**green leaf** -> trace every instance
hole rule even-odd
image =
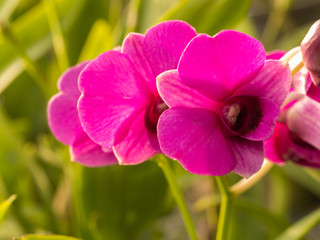
[[[315,180],[315,177],[310,175],[310,173],[306,173],[306,172],[301,170],[303,169],[301,166],[288,162],[286,165],[281,168],[287,176],[288,176],[294,181],[298,183],[302,186],[318,196],[320,196],[319,180]]]
[[[148,224],[156,219],[164,210],[167,205],[167,183],[159,167],[154,162],[149,161],[135,166],[112,166],[101,168],[88,168],[77,166],[74,182],[76,191],[74,196],[77,214],[76,219],[78,220],[77,227],[83,231],[79,235],[85,239],[106,239],[102,236],[108,236],[109,239],[117,240],[128,239],[135,239]]]
[[[10,207],[12,203],[16,198],[16,195],[11,195],[7,200],[3,201],[0,205],[0,223],[2,222],[6,213]]]
[[[46,53],[50,50],[52,44],[50,36],[50,30],[47,21],[43,4],[38,4],[10,24],[10,28],[18,41],[26,51],[31,59],[36,60],[40,59]],[[8,86],[23,72],[25,68],[23,63],[20,59],[13,47],[15,47],[9,42],[0,34],[0,93]],[[71,22],[83,7],[83,3],[85,0],[78,1],[74,0],[67,1],[57,0],[57,8],[62,20],[62,25],[63,29],[68,29],[74,23]]]
[[[223,29],[230,29],[235,27],[246,15],[251,5],[251,0],[222,0],[218,1],[208,0],[182,0],[175,6],[168,11],[161,17],[159,21],[162,21],[170,19],[178,19],[186,21],[195,27],[198,32],[203,32],[212,35]]]
[[[208,9],[203,15],[196,31],[208,33],[212,35],[224,29],[231,29],[235,27],[247,14],[251,5],[251,0],[222,0],[215,5]]]
[[[82,49],[78,62],[80,62],[97,57],[101,53],[111,49],[114,47],[114,41],[112,33],[112,30],[108,23],[104,20],[102,19],[98,19],[93,25],[90,31],[86,41]]]
[[[278,240],[298,240],[304,237],[316,224],[320,222],[320,208],[318,208],[318,209],[312,212],[294,224],[290,227],[277,238],[275,239]]]
[[[18,240],[80,240],[80,239],[72,237],[65,236],[59,235],[39,235],[29,234],[31,235],[26,235],[24,236],[20,239]]]

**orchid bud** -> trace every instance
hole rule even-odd
[[[301,49],[303,61],[310,74],[312,80],[315,85],[319,86],[320,84],[320,20],[319,20],[314,23],[301,43]]]

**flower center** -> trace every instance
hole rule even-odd
[[[262,117],[262,113],[258,99],[254,97],[246,96],[241,97],[236,97],[228,101],[222,106],[221,110],[220,115],[224,122],[232,131],[237,133],[243,135],[255,129],[259,124]]]
[[[157,124],[160,116],[164,111],[168,109],[168,107],[165,102],[164,102],[160,96],[158,96],[152,103],[149,107],[146,112],[145,118],[145,122],[147,129],[152,131],[156,132],[157,128]]]
[[[223,107],[222,112],[223,118],[224,116],[225,121],[229,127],[233,127],[236,124],[241,108],[240,104],[236,103],[228,105],[227,105]]]

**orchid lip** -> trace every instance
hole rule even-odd
[[[256,97],[248,96],[239,96],[231,99],[225,102],[225,103],[221,108],[220,112],[220,116],[223,121],[228,128],[234,133],[238,135],[244,135],[253,130],[258,126],[262,117],[262,111],[261,111],[258,99]]]

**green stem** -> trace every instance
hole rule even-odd
[[[230,194],[237,196],[243,193],[249,189],[253,186],[265,176],[271,169],[273,165],[273,164],[271,161],[267,160],[266,159],[260,171],[248,179],[244,178],[232,186],[230,188]]]
[[[216,240],[227,240],[228,238],[229,227],[232,207],[232,200],[231,195],[222,177],[216,177],[217,184],[221,194],[221,201],[219,217],[217,231]]]
[[[159,166],[162,170],[165,176],[172,194],[180,211],[182,216],[188,233],[191,240],[197,240],[198,238],[192,218],[190,213],[188,209],[181,190],[176,180],[176,178],[173,171],[169,161],[164,155],[160,155],[157,159],[157,162]]]
[[[66,50],[64,39],[62,32],[62,31],[55,5],[54,0],[44,0],[42,1],[45,7],[49,24],[51,31],[53,41],[53,45],[56,56],[61,73],[63,72],[70,66],[68,56]]]

